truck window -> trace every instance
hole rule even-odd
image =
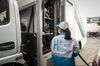
[[[4,25],[9,23],[9,5],[8,0],[0,0],[0,25]]]

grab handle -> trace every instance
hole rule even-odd
[[[0,51],[4,51],[14,49],[15,45],[16,44],[12,41],[10,42],[8,42],[0,44]]]

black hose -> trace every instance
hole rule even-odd
[[[90,66],[82,57],[79,53],[79,56],[82,60],[87,66]]]

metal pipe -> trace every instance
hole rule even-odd
[[[82,60],[87,66],[90,66],[82,57],[79,53],[79,56]]]

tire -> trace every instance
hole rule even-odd
[[[14,63],[11,63],[2,65],[3,66],[23,66],[25,65]]]

